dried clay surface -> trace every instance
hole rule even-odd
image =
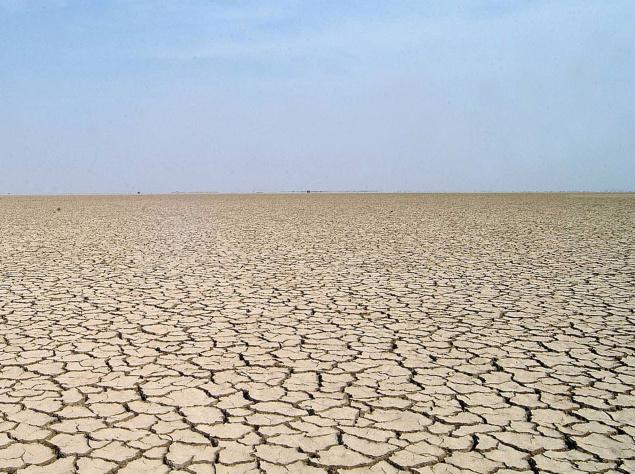
[[[310,195],[205,195],[0,198],[0,471],[27,473],[390,473],[635,472],[635,196],[578,194],[526,195]]]

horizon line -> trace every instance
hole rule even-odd
[[[635,190],[617,190],[599,191],[577,190],[550,190],[530,191],[526,190],[520,191],[388,191],[366,190],[292,190],[290,191],[184,191],[160,192],[123,192],[119,193],[115,192],[79,193],[6,193],[0,194],[0,198],[5,197],[71,197],[94,196],[128,196],[132,197],[139,196],[164,196],[187,195],[270,195],[301,194],[414,194],[425,194],[429,195],[434,194],[634,194]]]

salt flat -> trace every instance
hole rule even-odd
[[[205,195],[0,198],[0,471],[63,473],[258,472],[635,472],[635,195],[562,194],[430,195],[314,194],[287,195]]]

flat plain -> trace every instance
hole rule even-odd
[[[0,471],[33,473],[182,472],[196,473],[535,472],[635,472],[635,194],[407,194],[308,194],[288,195],[193,195],[0,198]]]

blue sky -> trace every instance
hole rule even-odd
[[[635,1],[509,1],[505,0],[443,1],[130,1],[0,0],[0,193],[103,193],[195,191],[243,192],[301,190],[458,191],[635,190]]]

